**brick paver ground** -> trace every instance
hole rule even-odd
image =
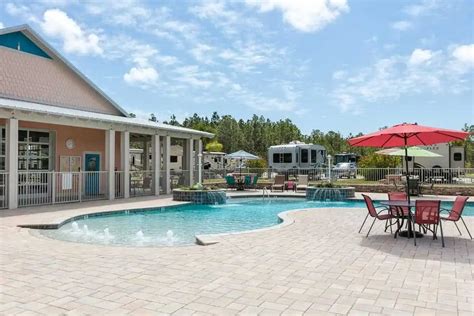
[[[472,315],[474,311],[474,242],[464,236],[460,237],[451,223],[445,224],[446,248],[441,248],[441,242],[424,237],[415,248],[412,239],[394,238],[388,233],[383,233],[383,224],[379,222],[368,239],[357,231],[366,213],[361,209],[315,209],[290,214],[296,220],[292,225],[268,231],[222,237],[220,243],[210,246],[196,246],[151,248],[113,247],[71,243],[39,237],[27,230],[14,227],[20,222],[39,221],[43,218],[61,217],[61,211],[28,213],[2,217],[0,229],[0,269],[1,277],[0,314],[56,314],[79,315],[87,314],[120,315],[126,314],[141,315],[234,315],[324,315],[328,314],[369,315]],[[474,232],[474,219],[467,217],[468,224]],[[82,212],[79,207],[65,212]]]

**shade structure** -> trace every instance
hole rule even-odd
[[[408,155],[408,157],[442,157],[442,155],[438,154],[422,148],[415,146],[411,147],[407,147],[407,152],[405,154],[405,150],[406,149],[397,147],[380,150],[375,153],[379,154],[393,156],[403,156]]]
[[[468,132],[431,127],[419,125],[415,123],[404,123],[372,133],[358,137],[353,138],[348,141],[351,146],[370,147],[399,147],[412,146],[427,145],[450,142],[457,140],[463,140],[467,138],[469,134]]]
[[[257,156],[242,150],[239,150],[239,151],[229,154],[225,156],[226,158],[235,159],[240,159],[239,171],[241,176],[242,166],[242,160],[246,159],[247,160],[255,160],[260,158]]]
[[[389,147],[404,147],[405,155],[405,163],[407,178],[407,184],[406,188],[408,199],[410,199],[410,193],[408,177],[409,173],[408,162],[408,146],[428,145],[466,139],[470,134],[467,132],[431,127],[419,125],[415,123],[403,123],[362,136],[349,139],[348,142],[351,146],[368,147],[380,147],[384,148]]]

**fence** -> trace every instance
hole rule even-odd
[[[8,206],[8,184],[7,186],[8,180],[8,173],[0,173],[0,209],[7,208]]]
[[[360,182],[394,183],[405,181],[406,177],[406,173],[403,168],[362,168],[344,169],[328,168],[296,169],[281,170],[246,168],[240,169],[207,169],[202,171],[203,180],[208,182],[219,181],[229,174],[237,175],[241,173],[258,175],[260,179],[273,179],[275,175],[280,174],[285,175],[287,179],[301,175],[308,175],[309,181],[323,181],[331,179],[333,181],[344,181],[349,182],[353,181]],[[424,169],[415,168],[411,170],[410,177],[418,180],[422,183],[469,185],[474,185],[474,168],[446,168]]]
[[[95,200],[106,199],[108,191],[107,171],[68,172],[36,171],[27,172],[21,171],[18,175],[18,206],[28,206],[64,203],[79,202],[85,200]]]
[[[153,194],[153,170],[136,170],[134,171],[130,171],[130,197],[140,196],[151,195]]]

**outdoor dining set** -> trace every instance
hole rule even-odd
[[[413,238],[416,247],[416,239],[421,237],[429,231],[433,234],[433,240],[437,239],[439,229],[443,248],[445,246],[443,232],[443,222],[453,222],[461,236],[462,234],[457,224],[458,220],[462,222],[471,240],[472,236],[462,216],[463,211],[469,197],[465,196],[457,196],[450,210],[441,208],[441,200],[420,200],[410,201],[405,192],[388,192],[388,200],[379,202],[380,206],[375,206],[374,202],[369,195],[363,195],[367,208],[368,212],[359,230],[361,232],[368,218],[372,216],[373,220],[366,235],[368,237],[376,221],[379,220],[385,222],[385,232],[388,228],[393,234],[393,226],[397,226],[394,234],[394,238],[401,237]],[[418,231],[415,230],[418,225]],[[405,226],[406,230],[402,230]]]

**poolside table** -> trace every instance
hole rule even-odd
[[[390,200],[386,201],[381,201],[380,204],[386,206],[397,209],[397,221],[401,219],[402,221],[399,227],[395,233],[394,238],[397,236],[409,238],[413,238],[413,234],[416,234],[416,238],[420,238],[423,237],[423,234],[419,232],[413,231],[412,226],[412,218],[413,214],[411,209],[415,207],[415,201],[409,201]],[[403,221],[406,216],[404,215],[403,208],[409,209],[407,219],[409,221],[408,230],[400,231],[403,225]]]

